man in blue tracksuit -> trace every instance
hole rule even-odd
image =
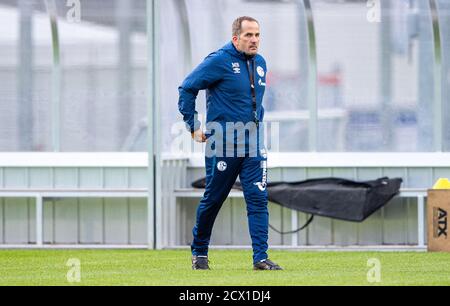
[[[179,109],[194,140],[207,143],[206,156],[206,189],[197,211],[196,225],[193,230],[192,255],[192,267],[196,270],[208,270],[208,250],[213,224],[222,205],[239,175],[244,192],[253,250],[253,265],[255,270],[282,270],[279,266],[268,259],[267,251],[268,230],[267,185],[267,156],[264,149],[261,125],[264,115],[262,102],[266,84],[267,67],[264,58],[258,54],[260,35],[258,22],[250,17],[240,17],[233,24],[233,32],[232,41],[216,52],[209,55],[185,80],[179,88]],[[205,134],[200,126],[195,108],[195,101],[199,91],[206,89],[207,105],[207,125]]]

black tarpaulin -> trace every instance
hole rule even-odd
[[[269,201],[276,203],[284,207],[319,216],[348,221],[361,222],[368,218],[375,212],[387,204],[394,197],[399,193],[402,182],[400,178],[393,179],[383,178],[374,181],[356,182],[348,180],[336,178],[325,178],[293,183],[274,183],[268,185],[268,189]]]
[[[325,178],[289,183],[285,182],[269,183],[267,186],[269,201],[294,210],[313,215],[348,221],[362,222],[386,204],[399,193],[403,180],[400,178],[391,179],[386,177],[371,181],[358,182],[337,178]],[[202,179],[192,184],[194,188],[205,188],[205,180]],[[241,189],[240,183],[236,183],[234,188]]]

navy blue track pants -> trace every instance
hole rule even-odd
[[[249,230],[252,241],[253,255],[253,259],[254,263],[267,259],[268,239],[268,220],[269,216],[267,207],[268,199],[266,187],[267,181],[267,155],[258,153],[258,157],[206,157],[206,188],[203,199],[201,200],[197,210],[196,224],[193,230],[193,242],[191,246],[192,254],[194,255],[207,256],[212,229],[218,213],[234,184],[238,176],[242,185],[247,206],[247,211]]]

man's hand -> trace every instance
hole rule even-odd
[[[199,143],[205,143],[207,141],[207,137],[206,136],[201,129],[198,129],[198,130],[192,133],[191,134],[191,135],[194,140],[195,141]]]

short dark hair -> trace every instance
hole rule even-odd
[[[243,21],[257,22],[259,26],[259,22],[254,18],[247,16],[243,16],[238,18],[233,22],[232,29],[232,36],[240,36],[242,29],[242,25]]]

